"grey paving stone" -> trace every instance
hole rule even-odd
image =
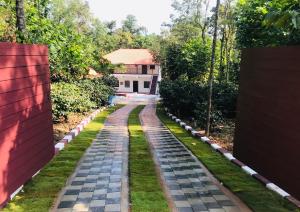
[[[105,207],[105,211],[108,212],[112,212],[121,211],[121,207],[120,204],[109,204],[111,205],[106,205]]]
[[[204,204],[192,204],[192,206],[193,210],[198,212],[199,211],[207,211],[208,210]]]
[[[58,206],[58,208],[72,208],[74,206],[75,202],[76,201],[61,201]]]
[[[89,208],[90,212],[104,212],[105,210],[104,211],[105,207],[92,207],[92,206]]]
[[[78,197],[77,195],[64,195],[61,200],[62,201],[76,201]]]
[[[79,194],[81,190],[79,189],[75,189],[77,190],[67,190],[65,191],[65,195],[78,195]]]
[[[106,200],[106,196],[108,195],[104,194],[96,194],[95,196],[95,193],[92,197],[92,200]]]
[[[194,212],[194,210],[190,207],[180,207],[182,208],[177,208],[178,212]]]

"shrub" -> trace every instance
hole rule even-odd
[[[172,110],[171,111],[179,116],[190,117],[195,115],[193,109],[195,109],[197,104],[205,102],[205,97],[207,96],[205,87],[199,84],[193,83],[189,81],[177,80],[173,81],[167,80],[163,80],[160,84],[160,94],[163,99],[163,104]]]
[[[177,116],[189,119],[194,119],[200,127],[204,128],[206,124],[207,109],[207,105],[208,87],[200,83],[182,80],[177,80],[173,81],[169,80],[163,80],[160,84],[160,94],[163,101],[163,105],[169,108],[173,114],[176,114]],[[219,123],[223,122],[224,118],[231,118],[235,117],[236,106],[237,88],[232,85],[228,84],[216,84],[214,87],[213,106],[211,120],[213,128]]]
[[[56,122],[62,119],[62,118],[67,119],[69,113],[72,112],[87,112],[94,108],[96,108],[96,104],[90,100],[90,97],[88,93],[87,93],[81,88],[74,84],[62,82],[58,82],[60,83],[53,83],[51,86],[52,109],[53,111],[53,120]]]
[[[119,86],[119,82],[117,78],[111,75],[104,75],[102,79],[105,85],[106,84],[108,86],[113,87],[117,87]]]
[[[94,78],[96,79],[87,79],[81,80],[77,82],[76,83],[77,86],[84,90],[86,94],[88,94],[90,101],[94,102],[98,107],[108,104],[108,102],[109,96],[113,95],[115,91],[114,88],[109,85],[106,84],[103,79],[98,78]],[[113,80],[113,79],[114,78],[110,79]]]
[[[236,107],[238,92],[238,86],[234,84],[230,83],[221,83],[219,84],[215,84],[214,86],[214,90],[213,103],[216,107],[217,110],[221,111],[221,115],[226,118],[235,118],[236,112]]]

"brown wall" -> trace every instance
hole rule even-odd
[[[245,49],[242,53],[242,59],[240,81],[240,91],[238,103],[237,125],[235,134],[234,155],[243,162],[247,164],[261,174],[269,179],[292,195],[300,199],[300,47],[282,47],[278,48],[263,48]]]
[[[0,43],[0,209],[5,203],[11,194],[33,176],[39,170],[53,157],[54,153],[52,118],[50,96],[50,77],[48,57],[48,50],[46,46],[36,45],[24,45],[8,43]]]

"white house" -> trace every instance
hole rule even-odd
[[[161,79],[161,75],[160,64],[155,61],[151,52],[147,49],[120,49],[109,54],[104,56],[105,59],[116,65],[122,64],[124,68],[122,68],[115,70],[113,75],[119,80],[119,86],[117,92],[120,93],[134,93],[132,92],[147,94],[158,94],[158,88],[157,84]]]

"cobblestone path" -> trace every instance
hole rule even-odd
[[[127,125],[128,115],[135,106],[133,105],[128,105],[118,110],[109,116],[104,127],[97,136],[90,148],[86,152],[71,179],[66,187],[65,187],[59,200],[55,211],[67,211],[78,212],[89,211],[93,212],[110,211],[128,211],[128,146],[129,138]]]
[[[250,211],[247,207],[218,183],[191,152],[175,137],[171,133],[160,121],[155,114],[155,104],[146,105],[140,116],[144,130],[153,149],[155,159],[161,174],[162,182],[166,188],[167,194],[175,210],[182,212],[206,211],[223,212]]]

